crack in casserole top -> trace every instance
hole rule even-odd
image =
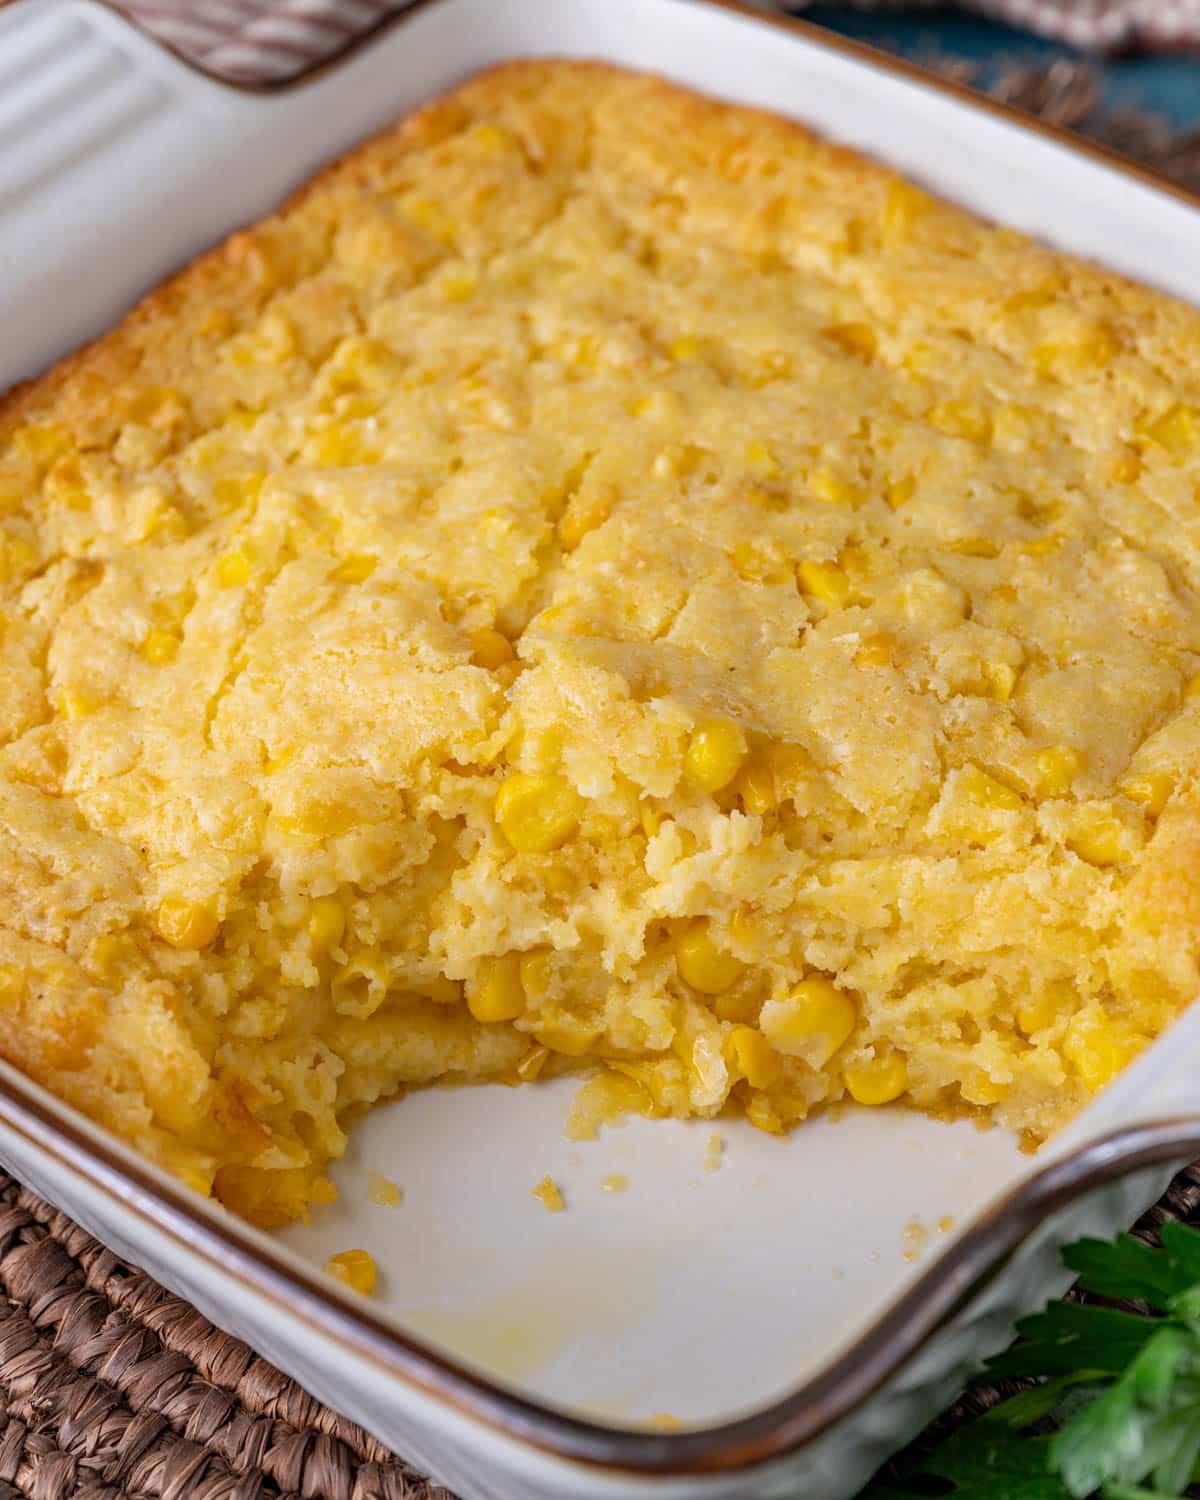
[[[590,1111],[711,1116],[731,1106],[775,1132],[836,1101],[983,1113],[1038,1140],[1063,1122],[1194,998],[1200,909],[1200,493],[1200,313],[976,219],[789,123],[601,66],[517,64],[478,78],[334,166],[277,215],[229,241],[147,299],[117,330],[0,406],[0,1052],[195,1185],[261,1223],[282,1223],[332,1195],[325,1172],[355,1111],[413,1085],[596,1069]]]

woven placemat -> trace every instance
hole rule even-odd
[[[452,1500],[361,1429],[329,1410],[240,1341],[214,1328],[196,1310],[111,1253],[63,1215],[0,1172],[0,1500],[264,1500],[293,1496],[313,1500]],[[1086,64],[1061,62],[1044,69],[1005,65],[988,71],[988,90],[1047,119],[1097,138],[1200,190],[1200,129],[1174,137],[1161,121],[1127,112],[1100,113],[1095,75]],[[1152,1239],[1167,1217],[1200,1224],[1200,1167],[1181,1175],[1138,1229]],[[999,1398],[1000,1391],[975,1390],[939,1419],[922,1442],[973,1416]],[[981,82],[978,66],[951,58],[929,57],[929,66],[969,84]]]
[[[305,1500],[452,1500],[443,1489],[432,1487],[359,1427],[332,1412],[239,1340],[214,1328],[203,1316],[9,1177],[0,1177],[0,1500],[260,1500],[305,1496]]]

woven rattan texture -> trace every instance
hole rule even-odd
[[[444,1491],[432,1489],[360,1428],[331,1412],[237,1339],[217,1330],[190,1306],[108,1251],[78,1226],[8,1177],[0,1179],[0,1500],[261,1500],[292,1496],[315,1500],[450,1500]]]
[[[194,1309],[106,1250],[66,1217],[0,1173],[0,1500],[268,1500],[291,1496],[314,1500],[453,1500],[446,1491],[430,1486],[361,1429],[331,1412],[240,1341],[214,1328]],[[1142,116],[1099,116],[1095,79],[1085,64],[1059,63],[1048,69],[1002,68],[991,91],[1053,122],[1097,137],[1200,191],[1200,130],[1172,138],[1160,123]],[[1200,1224],[1200,1167],[1183,1174],[1138,1229],[1151,1238],[1168,1216]],[[984,1389],[967,1395],[920,1440],[926,1442],[996,1401],[1000,1392]],[[929,65],[964,82],[976,82],[974,65],[933,57]]]

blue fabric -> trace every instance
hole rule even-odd
[[[993,67],[997,61],[1044,64],[1058,57],[1079,58],[1086,55],[998,23],[951,11],[912,13],[866,13],[835,5],[820,5],[804,12],[806,18],[842,33],[918,59],[933,52],[962,57]],[[1097,61],[1103,85],[1103,109],[1131,107],[1164,117],[1175,131],[1200,126],[1200,59],[1193,57],[1136,57]]]

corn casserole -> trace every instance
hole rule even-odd
[[[775,1133],[840,1100],[981,1115],[1037,1141],[1060,1125],[1194,998],[1200,923],[1200,312],[979,220],[789,122],[601,65],[538,61],[485,73],[332,167],[276,215],[231,239],[148,298],[119,328],[0,405],[0,1054],[198,1188],[261,1224],[284,1223],[333,1195],[326,1171],[358,1110],[417,1085],[594,1071],[584,1112],[713,1117],[731,1107]]]

